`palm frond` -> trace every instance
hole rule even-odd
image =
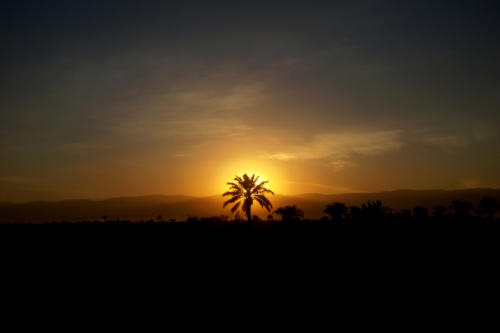
[[[254,199],[259,203],[262,208],[265,208],[265,203],[261,200],[257,198]]]
[[[268,211],[269,209],[264,201],[260,200],[262,199],[255,198],[255,202],[256,200],[262,208],[266,208]]]
[[[256,173],[252,174],[252,177],[251,175],[250,179],[252,183],[256,183],[255,174]]]
[[[242,192],[240,191],[228,191],[222,194],[223,197],[231,195],[232,196],[238,196],[242,194]]]
[[[266,188],[264,187],[268,182],[269,181],[264,181],[262,182],[258,185],[253,188],[252,193],[256,193]]]
[[[268,198],[267,198],[263,195],[256,195],[255,198],[261,205],[261,206],[266,208],[269,212],[272,207],[273,207],[271,202],[270,202]]]
[[[241,203],[242,202],[240,202],[236,203],[233,207],[232,206],[231,213],[234,213],[239,207]]]
[[[235,202],[241,199],[241,197],[239,196],[235,196],[233,197],[225,202],[224,201],[223,208],[230,204]]]
[[[263,190],[262,188],[262,193],[267,193],[273,195],[275,194],[273,191],[265,188]]]
[[[229,191],[237,191],[242,192],[245,190],[240,187],[231,186],[229,189]]]
[[[266,193],[274,195],[274,192],[273,191],[266,188],[260,188],[255,190],[251,193],[256,195],[259,194],[266,194]]]
[[[239,176],[235,176],[234,181],[240,185],[238,186],[242,186],[244,184],[244,180],[240,177]]]

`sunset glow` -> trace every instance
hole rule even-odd
[[[500,93],[500,49],[498,41],[498,3],[465,1],[335,1],[313,4],[305,2],[266,2],[92,1],[6,1],[0,8],[3,33],[1,58],[0,129],[0,201],[17,202],[40,200],[96,199],[157,194],[219,197],[234,175],[256,174],[269,182],[269,188],[281,195],[369,192],[402,189],[500,188]]]
[[[271,183],[266,187],[281,193],[285,193],[286,189],[277,185],[281,183],[280,177],[280,173],[264,162],[260,164],[254,162],[253,166],[251,160],[241,160],[228,165],[221,165],[219,174],[214,179],[214,184],[216,187],[214,193],[219,193],[224,191],[226,187],[226,182],[231,180],[236,175],[248,174],[250,176],[254,174],[260,177],[257,183],[258,184],[263,181],[267,180]]]

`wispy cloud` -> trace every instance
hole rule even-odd
[[[208,112],[225,113],[229,112],[231,113],[253,107],[262,97],[264,93],[264,86],[257,84],[238,84],[234,86],[225,85],[213,87],[213,82],[208,86],[201,84],[197,88],[181,89],[171,92],[165,96],[165,100],[166,104],[173,108],[185,111]]]
[[[209,85],[203,81],[190,87],[186,87],[182,84],[177,88],[164,94],[151,96],[148,101],[139,106],[130,106],[132,110],[127,118],[121,118],[110,125],[110,130],[114,133],[126,137],[133,137],[142,140],[159,140],[163,141],[175,138],[176,142],[194,139],[205,142],[209,140],[225,137],[239,137],[245,135],[252,129],[245,120],[262,98],[263,88],[256,84],[242,84],[235,86],[213,83]]]
[[[446,149],[463,148],[468,145],[469,141],[466,137],[457,135],[441,135],[439,136],[432,136],[424,137],[420,140],[426,144],[438,147],[442,149]]]
[[[312,189],[321,191],[322,190],[328,190],[328,193],[334,193],[332,192],[340,193],[344,193],[361,192],[350,187],[336,186],[326,184],[316,183],[306,182],[288,181],[284,181],[285,184],[298,185],[302,187],[310,188]]]
[[[183,136],[183,137],[190,136],[195,136],[204,138],[211,137],[233,137],[242,136],[248,133],[252,128],[249,126],[239,123],[225,122],[214,118],[212,119],[183,120],[168,122],[173,127],[169,131],[168,135]]]
[[[294,160],[329,159],[333,169],[340,169],[353,164],[353,155],[366,155],[364,156],[376,155],[399,150],[403,144],[400,137],[401,132],[398,130],[389,130],[387,131],[357,132],[327,133],[316,135],[311,142],[296,146],[286,151],[271,153],[266,155],[267,158],[287,161]]]

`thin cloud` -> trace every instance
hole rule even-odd
[[[444,135],[442,136],[431,136],[422,138],[422,142],[426,144],[438,147],[442,149],[448,149],[465,148],[469,144],[469,140],[465,137],[456,135]]]
[[[247,84],[231,85],[223,83],[212,82],[209,86],[208,82],[199,82],[193,87],[181,87],[164,94],[149,96],[148,100],[141,105],[126,106],[130,114],[127,118],[118,120],[110,124],[110,130],[114,133],[126,137],[133,137],[148,141],[176,139],[177,140],[189,140],[194,138],[200,141],[204,141],[226,137],[240,137],[249,133],[252,129],[243,119],[263,99],[264,89],[258,84]]]
[[[296,146],[286,151],[271,153],[266,155],[267,158],[285,161],[298,160],[329,159],[333,169],[341,169],[354,164],[353,159],[354,155],[372,156],[399,150],[403,145],[400,137],[402,133],[398,130],[391,130],[387,131],[357,132],[328,133],[316,135],[310,143]]]

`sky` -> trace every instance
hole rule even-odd
[[[366,192],[400,189],[450,189],[484,187],[500,188],[500,1],[368,1],[54,1],[15,1],[0,2],[0,201],[53,200],[159,194],[211,195],[221,193],[235,174],[256,173],[270,181],[270,188],[280,194]]]

